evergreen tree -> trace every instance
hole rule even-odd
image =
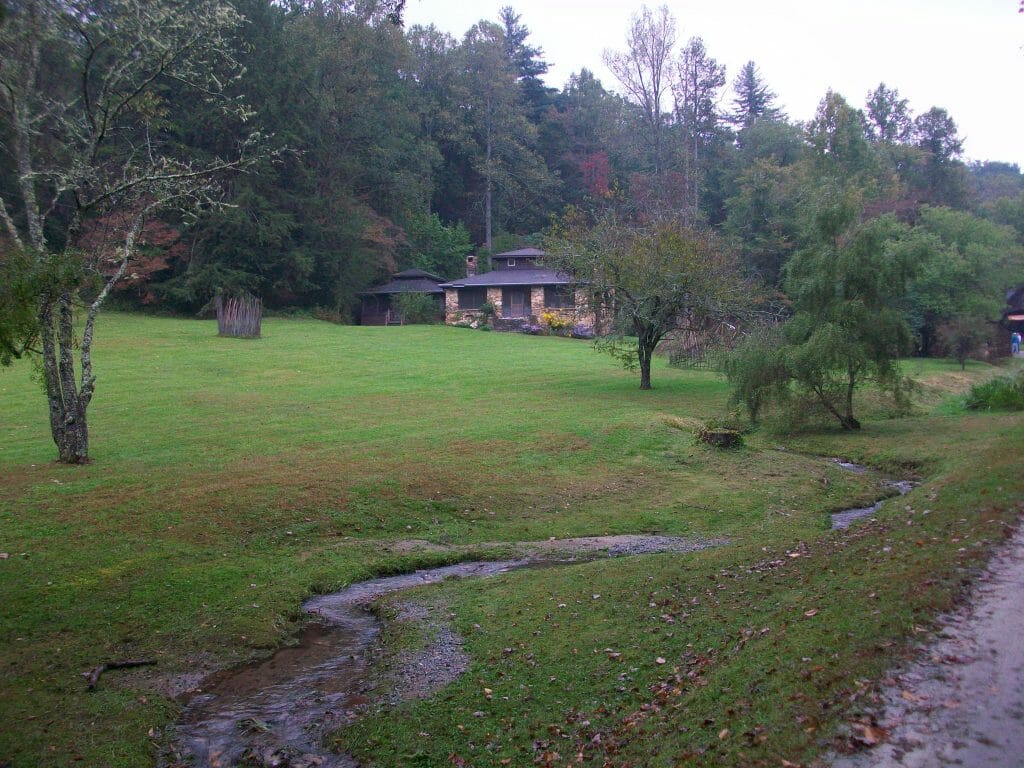
[[[748,61],[741,69],[733,82],[734,99],[733,104],[734,109],[730,116],[731,122],[740,130],[750,128],[756,121],[764,119],[776,121],[784,119],[782,111],[775,106],[776,94],[769,89],[754,61]]]
[[[531,31],[520,21],[521,17],[509,5],[500,9],[500,18],[503,28],[506,55],[511,63],[523,92],[523,97],[531,109],[531,118],[535,123],[551,103],[551,96],[542,79],[543,75],[547,73],[549,65],[542,57],[543,53],[542,49],[526,43]]]

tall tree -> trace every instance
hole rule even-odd
[[[42,365],[52,435],[63,463],[81,463],[89,460],[87,410],[96,387],[92,350],[96,318],[111,291],[128,271],[147,220],[161,209],[185,207],[211,199],[211,176],[239,165],[239,158],[198,162],[176,146],[166,129],[162,88],[187,86],[232,114],[246,111],[242,102],[218,98],[237,72],[228,37],[240,19],[231,7],[217,0],[201,0],[185,5],[164,0],[109,0],[101,4],[55,0],[26,0],[13,6],[0,31],[0,110],[3,114],[4,149],[11,155],[17,178],[1,185],[14,191],[11,203],[0,197],[0,218],[14,247],[29,253],[41,273],[53,272],[45,265],[57,265],[62,279],[44,281],[36,298]],[[82,252],[80,238],[84,223],[104,215],[117,220],[102,248]],[[117,261],[108,263],[111,239],[117,240]],[[76,300],[86,295],[85,313],[76,316]],[[93,277],[86,283],[75,278],[86,271]],[[85,318],[76,332],[77,317]]]
[[[782,111],[776,105],[777,95],[769,89],[754,61],[748,61],[742,67],[732,84],[734,93],[733,108],[730,119],[739,130],[748,129],[758,120],[780,120],[784,118]]]
[[[465,118],[472,131],[477,151],[473,160],[473,168],[483,181],[484,243],[492,250],[496,209],[500,203],[499,215],[505,222],[534,220],[538,224],[537,208],[547,209],[543,202],[557,184],[535,149],[536,127],[527,119],[516,73],[507,57],[502,27],[482,20],[467,32],[460,49],[465,87]]]
[[[684,165],[689,193],[688,207],[691,221],[697,221],[700,207],[700,190],[704,177],[702,162],[704,150],[716,136],[720,118],[718,107],[719,93],[726,81],[725,67],[709,56],[702,38],[696,37],[690,39],[680,54],[673,89],[675,100],[675,114],[685,138]]]
[[[817,172],[831,177],[862,182],[875,171],[874,159],[867,141],[864,117],[862,112],[850,106],[841,95],[830,90],[819,104],[814,117],[807,125],[807,137]]]
[[[914,143],[923,154],[919,175],[915,180],[924,200],[933,204],[963,207],[967,201],[966,169],[959,159],[963,146],[955,121],[944,108],[932,107],[929,111],[920,115],[914,120],[913,129]]]
[[[913,127],[913,118],[908,106],[908,100],[900,97],[897,89],[890,89],[883,82],[873,91],[868,94],[866,105],[867,117],[866,126],[869,138],[875,142],[888,145],[905,143],[910,139]]]
[[[652,12],[646,5],[633,18],[627,34],[625,51],[605,50],[602,60],[623,86],[627,96],[640,107],[644,127],[643,136],[646,145],[649,168],[658,177],[666,170],[666,128],[668,113],[666,100],[671,88],[672,62],[677,37],[675,20],[664,5]]]
[[[503,28],[506,54],[516,72],[525,100],[530,105],[532,120],[537,121],[550,103],[548,91],[541,77],[548,72],[549,65],[543,58],[543,49],[526,43],[531,33],[521,21],[521,15],[516,13],[512,7],[506,6],[500,10],[500,18]]]

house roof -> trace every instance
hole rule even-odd
[[[396,273],[393,277],[397,279],[428,278],[439,283],[444,282],[444,278],[420,269],[413,268]]]
[[[523,269],[497,270],[464,278],[456,279],[442,284],[441,288],[522,286],[529,285],[566,285],[573,282],[566,273],[548,269]]]
[[[525,247],[520,249],[495,254],[491,257],[494,259],[510,257],[526,257],[537,258],[542,257],[546,254],[542,250],[532,247]]]
[[[444,293],[440,285],[445,279],[431,273],[418,269],[410,269],[395,274],[392,281],[367,291],[362,292],[363,295],[378,295],[410,292],[421,293]]]

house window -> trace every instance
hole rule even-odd
[[[486,288],[460,288],[458,291],[458,308],[461,310],[469,310],[480,309],[486,301]]]
[[[544,307],[553,309],[560,308],[566,308],[571,309],[575,307],[575,299],[574,290],[568,286],[545,286],[544,291]]]
[[[508,258],[510,259],[507,259],[507,266],[510,267],[515,267],[516,265],[516,260],[512,258]]]

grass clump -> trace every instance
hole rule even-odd
[[[1024,371],[1019,371],[1011,376],[1001,377],[973,386],[966,398],[965,406],[970,410],[986,410],[1019,411],[1024,410]]]

